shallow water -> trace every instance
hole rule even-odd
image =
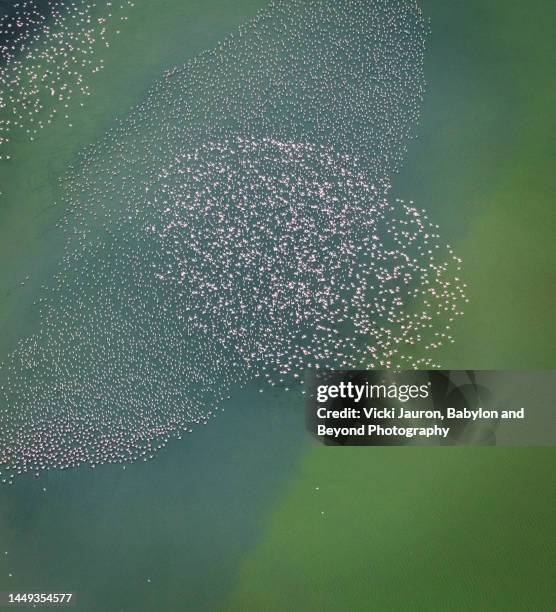
[[[261,521],[294,468],[303,444],[301,399],[291,402],[271,392],[261,395],[254,386],[233,397],[213,423],[167,448],[156,461],[126,466],[106,466],[68,471],[50,471],[37,478],[30,476],[0,490],[0,589],[76,590],[79,610],[215,609],[224,598],[233,580],[241,557],[256,539]],[[58,179],[81,148],[101,136],[117,116],[121,116],[141,99],[154,77],[219,40],[228,31],[251,16],[263,1],[183,3],[163,0],[156,3],[137,2],[127,27],[105,55],[107,69],[94,80],[93,93],[84,108],[72,107],[72,129],[58,122],[42,132],[34,142],[14,141],[11,161],[1,163],[0,259],[4,264],[0,269],[0,360],[4,359],[17,339],[37,330],[38,310],[35,304],[41,285],[49,280],[62,252],[61,235],[54,225],[64,212],[55,204],[59,199]]]
[[[241,559],[257,540],[264,516],[269,512],[295,467],[303,444],[303,410],[299,402],[289,402],[275,394],[262,395],[250,387],[228,402],[226,409],[206,426],[180,441],[175,441],[153,461],[125,466],[105,466],[65,471],[52,470],[38,478],[30,476],[0,488],[0,539],[2,546],[0,573],[3,590],[75,591],[78,610],[213,610],[222,605],[234,582]]]
[[[260,588],[264,600],[286,557],[292,571],[275,601],[299,605],[305,586],[295,566],[344,592],[351,583],[352,600],[364,606],[373,592],[387,606],[387,588],[395,587],[399,574],[410,571],[415,590],[426,579],[419,553],[425,549],[429,570],[447,572],[445,601],[450,601],[450,586],[463,584],[457,567],[466,566],[464,586],[472,582],[478,553],[495,575],[493,584],[506,589],[506,600],[512,602],[512,578],[498,576],[500,565],[508,570],[513,554],[530,555],[532,545],[539,558],[528,563],[534,573],[551,552],[543,545],[546,495],[543,467],[555,460],[550,452],[524,450],[519,457],[484,453],[472,461],[462,452],[445,462],[430,454],[391,458],[380,449],[369,455],[350,453],[334,473],[335,461],[307,452],[309,471],[297,471],[304,444],[300,399],[291,402],[272,394],[258,395],[254,387],[230,402],[225,412],[192,437],[171,445],[151,463],[64,472],[52,471],[38,479],[30,478],[0,490],[0,588],[76,590],[83,610],[225,609],[247,551],[256,550],[240,584]],[[464,348],[448,355],[450,367],[497,367],[554,366],[554,352],[547,345],[552,313],[542,305],[548,270],[532,239],[522,260],[507,261],[502,231],[493,251],[492,236],[502,218],[506,230],[524,226],[517,201],[508,216],[502,212],[517,190],[503,181],[513,159],[498,172],[500,146],[511,144],[515,115],[503,100],[513,91],[514,77],[506,58],[505,78],[499,76],[500,58],[495,54],[483,65],[494,16],[482,22],[482,9],[462,15],[460,22],[434,2],[433,26],[436,36],[429,65],[432,89],[425,101],[422,138],[410,148],[409,170],[397,184],[397,193],[427,207],[457,245],[466,244],[464,256],[481,282],[461,337]],[[71,128],[56,125],[32,143],[16,142],[17,161],[0,168],[4,197],[0,202],[0,261],[11,263],[0,268],[0,355],[4,356],[17,338],[36,329],[36,310],[31,307],[38,287],[49,277],[61,250],[53,225],[62,212],[49,206],[56,198],[56,180],[83,146],[101,136],[117,116],[124,116],[160,72],[218,40],[234,24],[244,20],[263,2],[161,2],[138,3],[128,31],[110,48],[106,70],[97,79],[92,97]],[[326,510],[337,519],[337,549],[329,551],[326,530],[316,529],[312,510],[322,510],[312,495],[316,479],[328,479]],[[384,511],[381,539],[374,528],[362,546],[359,527],[350,523],[349,504],[356,504],[358,519],[366,524],[371,511]],[[431,547],[408,546],[393,537],[403,533],[409,522],[430,536]],[[349,570],[354,551],[361,567],[379,568],[367,592]],[[550,227],[553,217],[546,214],[540,192],[531,207],[538,222]],[[395,603],[402,609],[416,597],[409,589],[397,589]],[[443,533],[429,516],[434,509],[444,521],[462,527]],[[484,513],[498,517],[499,529],[493,534],[484,528]],[[345,574],[335,583],[332,569],[343,550]],[[516,299],[513,290],[517,268],[528,292]],[[523,182],[519,200],[527,201],[538,176]],[[295,516],[300,517],[301,537],[312,533],[319,545],[295,537]],[[467,236],[480,210],[485,214],[476,223],[489,229]],[[375,475],[382,494],[366,488],[367,475]],[[453,502],[445,516],[439,509],[447,490]],[[526,147],[514,166],[528,167],[530,160]],[[478,82],[477,70],[486,81],[468,97],[469,87]],[[482,205],[498,195],[493,215]],[[462,22],[466,33],[449,51]],[[544,482],[526,485],[537,471]],[[523,531],[514,548],[509,534]],[[526,320],[529,333],[513,333]],[[490,544],[503,550],[503,558],[488,549]],[[508,299],[490,308],[499,293]],[[460,127],[462,111],[471,130]],[[537,34],[534,27],[528,33],[531,45]],[[469,108],[486,108],[478,117]],[[400,492],[394,485],[406,482],[407,488]],[[260,581],[257,566],[270,582]],[[417,507],[417,520],[407,509]],[[455,559],[448,570],[444,559]]]

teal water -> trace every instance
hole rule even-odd
[[[267,3],[263,0],[217,0],[177,2],[173,0],[161,0],[155,3],[138,0],[128,14],[128,19],[118,35],[112,34],[110,48],[99,48],[95,57],[104,61],[105,70],[88,78],[92,94],[88,97],[77,97],[69,102],[68,114],[72,117],[72,128],[58,117],[31,142],[22,134],[14,134],[10,147],[11,159],[0,162],[0,263],[0,349],[0,363],[15,345],[17,339],[37,330],[37,314],[32,302],[39,296],[41,285],[49,280],[63,252],[63,243],[54,225],[66,212],[60,204],[60,188],[58,182],[83,149],[99,139],[145,97],[146,91],[164,71],[180,65],[203,50],[213,47],[232,30],[248,20]]]
[[[28,476],[0,489],[0,590],[76,591],[78,610],[212,610],[221,605],[235,578],[242,557],[256,540],[261,523],[293,470],[303,442],[302,411],[299,404],[250,388],[236,395],[209,425],[174,443],[153,462],[122,466],[106,466],[68,471],[50,471],[37,478]],[[140,100],[156,76],[221,39],[227,32],[250,17],[263,2],[246,1],[170,2],[147,3],[139,1],[120,37],[105,54],[107,68],[93,85],[93,93],[83,109],[73,108],[73,129],[58,123],[41,133],[35,142],[14,141],[13,159],[0,167],[1,192],[0,209],[0,361],[19,339],[37,330],[40,287],[51,277],[64,246],[54,225],[61,216],[58,181],[82,147],[102,136],[115,120]]]
[[[275,396],[258,395],[253,388],[227,405],[227,410],[195,435],[169,447],[151,463],[64,472],[50,472],[38,479],[21,480],[0,490],[0,588],[76,590],[83,610],[199,610],[225,608],[226,597],[237,577],[244,554],[262,541],[267,518],[295,473],[303,443],[300,405],[280,403]],[[0,261],[9,263],[0,269],[0,354],[37,326],[36,310],[31,306],[41,283],[49,276],[59,255],[60,244],[52,227],[61,211],[50,207],[56,196],[56,180],[81,147],[101,136],[116,116],[124,116],[160,71],[218,40],[233,24],[243,21],[259,3],[207,2],[174,2],[137,3],[142,11],[127,37],[111,48],[111,63],[73,131],[57,126],[32,146],[18,143],[20,161],[0,168],[4,198],[0,215]],[[500,151],[514,148],[514,121],[524,117],[523,107],[505,103],[519,85],[509,61],[521,55],[519,49],[496,51],[491,34],[505,25],[497,20],[506,7],[484,11],[480,3],[425,3],[433,19],[432,53],[426,55],[429,92],[425,99],[419,143],[410,147],[407,163],[395,183],[396,195],[412,198],[442,224],[442,228],[459,246],[484,207],[492,183],[510,170]],[[486,349],[472,324],[467,330],[468,345],[451,367],[477,367],[481,351],[496,356],[484,362],[491,367],[540,363],[546,367],[554,363],[553,351],[540,354],[538,340],[548,341],[551,312],[540,313],[550,276],[539,274],[524,303],[504,319],[510,308],[491,308],[499,289],[513,305],[516,257],[504,268],[492,255],[492,235],[512,194],[502,193],[500,207],[489,221],[489,239],[477,245],[482,261],[475,262],[475,273],[485,262],[489,265],[482,291],[475,299],[475,322],[494,310],[494,323],[486,316],[488,331],[500,328],[506,340]],[[530,204],[522,218],[513,206],[513,222],[520,227],[535,210],[530,188],[537,181],[539,165],[526,155],[516,160],[515,168],[531,168],[531,179],[519,197]],[[540,270],[535,243],[540,231],[533,231],[519,281]],[[468,543],[470,551],[457,550],[475,569],[478,543],[461,534],[458,545]],[[505,482],[509,460],[491,458],[496,482]],[[544,507],[541,491],[522,512],[528,520]],[[399,472],[417,476],[428,465],[416,459],[410,470],[403,464]],[[531,470],[546,464],[547,454],[531,454]],[[284,560],[279,548],[271,548],[271,569]],[[467,513],[471,525],[482,516],[478,504]],[[472,487],[456,488],[465,500],[474,499]],[[507,262],[508,243],[500,237],[499,248]],[[356,527],[350,530],[354,547],[361,539]],[[530,28],[528,43],[534,47],[536,28]],[[533,318],[541,330],[530,339]],[[301,504],[296,500],[291,515],[299,514]],[[407,507],[407,499],[400,494],[399,507]],[[497,272],[498,290],[489,286]],[[359,457],[348,468],[362,468]],[[346,484],[344,501],[354,492]],[[287,520],[276,531],[288,532]],[[353,497],[353,503],[364,501],[363,495]],[[506,557],[511,560],[512,548],[508,544]],[[31,281],[19,285],[29,272]],[[511,541],[502,533],[501,545]],[[470,247],[463,257],[474,257]],[[432,528],[427,518],[422,529]],[[525,115],[535,117],[534,107]],[[526,543],[517,551],[527,553]]]
[[[296,466],[304,437],[302,404],[271,393],[261,394],[254,387],[243,391],[227,403],[224,410],[205,427],[179,441],[175,441],[153,461],[123,466],[105,466],[67,471],[52,470],[38,478],[30,476],[0,488],[0,582],[2,590],[76,591],[77,610],[95,611],[214,610],[222,606],[236,578],[241,559],[256,542],[262,527],[262,518],[267,515]]]

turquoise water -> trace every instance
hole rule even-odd
[[[262,521],[279,497],[297,463],[304,439],[303,406],[271,393],[261,395],[255,387],[245,390],[227,403],[224,411],[206,426],[161,452],[154,461],[122,466],[105,466],[67,471],[52,470],[38,478],[29,477],[0,488],[0,540],[2,544],[0,571],[2,590],[75,591],[79,610],[214,610],[222,606],[237,577],[241,559],[256,542],[263,525]]]

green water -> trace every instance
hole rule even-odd
[[[227,404],[226,410],[208,425],[181,441],[173,444],[154,461],[122,467],[106,466],[68,471],[51,471],[37,479],[24,479],[0,490],[0,540],[3,546],[0,561],[0,589],[25,591],[76,591],[77,610],[122,610],[133,611],[221,609],[234,585],[241,560],[256,543],[262,522],[286,485],[288,476],[295,470],[303,440],[302,406],[269,394],[263,403],[256,389],[248,389]]]
[[[245,560],[240,580],[230,601],[233,610],[463,610],[551,610],[556,604],[553,570],[556,564],[552,513],[556,503],[555,449],[448,449],[336,448],[308,447],[299,471],[282,500],[267,519],[266,535]],[[553,80],[555,6],[547,2],[445,2],[430,0],[421,3],[433,29],[425,58],[428,92],[425,100],[419,139],[411,144],[406,164],[393,184],[395,193],[424,207],[462,258],[470,302],[455,329],[456,344],[442,351],[441,361],[446,368],[520,369],[555,368],[554,307],[556,301],[554,251],[556,220],[552,147],[553,113],[556,89]]]
[[[120,34],[110,37],[110,48],[99,49],[97,57],[104,60],[106,69],[90,78],[92,96],[72,99],[68,113],[72,119],[72,128],[58,118],[38,135],[33,143],[17,134],[11,144],[11,160],[0,163],[0,261],[7,263],[0,268],[0,360],[12,348],[16,339],[34,328],[36,317],[32,303],[39,287],[49,276],[62,251],[63,245],[53,226],[63,213],[56,204],[58,200],[57,178],[63,175],[79,151],[102,136],[118,119],[126,116],[130,108],[141,101],[147,89],[164,70],[180,65],[204,49],[212,47],[228,33],[251,17],[266,3],[262,0],[244,0],[237,2],[226,0],[209,0],[204,2],[161,0],[155,3],[140,1],[128,12],[129,20],[120,29]],[[28,274],[31,278],[22,286]]]
[[[278,395],[259,395],[251,389],[236,397],[218,419],[147,464],[49,473],[39,479],[22,480],[0,490],[0,590],[77,590],[80,610],[540,610],[554,609],[555,596],[552,575],[555,560],[551,516],[556,500],[553,482],[556,454],[552,449],[436,449],[324,448],[304,443],[302,403]],[[426,58],[428,86],[419,139],[411,144],[406,164],[395,182],[395,193],[426,208],[464,259],[470,302],[456,332],[457,343],[442,355],[446,368],[554,368],[556,359],[553,342],[554,267],[552,257],[556,213],[551,200],[554,190],[548,119],[555,100],[552,73],[554,9],[550,3],[428,1],[422,3],[433,29]],[[73,129],[58,123],[41,133],[34,143],[15,141],[11,161],[0,168],[0,360],[19,338],[37,327],[37,311],[31,304],[59,258],[62,246],[53,225],[63,212],[56,206],[56,181],[81,148],[97,138],[143,96],[151,82],[164,70],[209,47],[263,5],[264,1],[138,2],[125,27],[104,55],[106,69],[91,82],[93,96],[72,109]]]
[[[262,521],[294,468],[304,440],[302,405],[269,393],[262,396],[250,387],[228,403],[225,412],[205,428],[175,444],[155,462],[133,466],[46,473],[38,479],[29,478],[0,489],[0,547],[9,554],[0,556],[0,590],[76,590],[78,610],[208,610],[220,607],[231,590],[242,558],[255,543]],[[103,56],[107,68],[91,81],[92,94],[82,109],[76,100],[71,109],[72,129],[58,121],[31,142],[16,138],[12,144],[12,160],[0,166],[0,260],[6,264],[0,267],[0,360],[4,358],[17,339],[37,329],[38,311],[33,304],[42,283],[47,282],[63,250],[59,232],[53,226],[63,211],[59,208],[57,180],[83,147],[101,137],[118,117],[124,117],[160,73],[209,47],[256,12],[265,2],[175,2],[163,0],[156,3],[138,2],[125,27]]]

